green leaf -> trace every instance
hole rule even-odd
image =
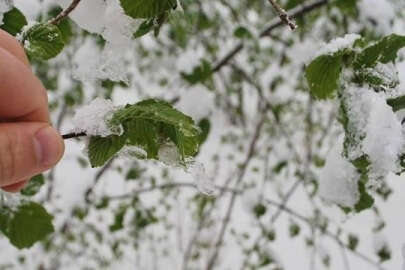
[[[25,17],[22,12],[18,9],[14,7],[14,8],[7,12],[3,14],[3,23],[0,27],[2,29],[14,36],[21,32],[22,28],[26,25],[27,25],[27,21]]]
[[[400,97],[389,99],[387,100],[387,104],[392,107],[393,111],[395,112],[397,111],[405,108],[405,96],[400,96]]]
[[[314,59],[306,69],[305,75],[312,95],[320,99],[324,99],[332,97],[335,92],[338,88],[339,78],[341,73],[342,63],[342,58],[340,54],[337,53],[332,55],[322,55]]]
[[[206,140],[208,136],[211,129],[211,124],[209,119],[207,118],[203,118],[198,122],[198,126],[199,126],[202,132],[201,133],[199,137],[200,145],[202,145]]]
[[[132,168],[127,172],[126,176],[126,180],[133,180],[138,179],[142,174],[143,172],[144,171],[139,168]]]
[[[247,28],[240,26],[237,28],[236,28],[233,34],[235,38],[236,37],[242,39],[248,38],[252,38],[253,36]]]
[[[261,203],[259,203],[254,206],[253,211],[255,214],[255,216],[259,218],[265,214],[267,210],[266,206]]]
[[[358,185],[360,196],[359,200],[354,207],[355,211],[357,212],[361,212],[361,211],[372,207],[374,203],[374,201],[373,197],[370,196],[366,190],[365,183],[362,181],[360,179]]]
[[[122,229],[123,228],[123,224],[126,212],[128,208],[121,206],[118,211],[115,215],[114,219],[114,223],[111,225],[109,227],[110,232],[114,232]]]
[[[67,17],[66,17],[60,21],[57,25],[57,26],[61,32],[63,40],[65,44],[68,44],[73,34],[72,29],[72,21]],[[54,18],[55,17],[62,12],[63,9],[59,7],[52,7],[48,12],[48,19]]]
[[[193,156],[198,152],[199,144],[200,129],[196,127],[192,118],[180,112],[167,102],[150,99],[138,103],[133,105],[129,105],[115,112],[110,123],[113,127],[123,125],[125,134],[128,136],[130,143],[140,146],[148,153],[148,157],[155,158],[158,149],[157,142],[159,142],[159,146],[165,143],[168,138],[176,145],[183,159],[188,156]]]
[[[377,252],[377,254],[380,260],[380,262],[383,262],[388,260],[391,259],[391,251],[387,245],[385,243]]]
[[[134,38],[138,38],[143,36],[150,32],[152,30],[153,30],[155,25],[154,22],[155,19],[153,17],[152,19],[146,20],[142,23],[134,34],[133,36]]]
[[[291,225],[290,223],[289,229],[289,233],[291,238],[298,236],[300,232],[300,226],[298,224],[294,223],[292,223]]]
[[[28,55],[39,60],[47,60],[57,56],[63,49],[64,45],[64,42],[62,34],[58,27],[54,25],[46,23],[41,23],[35,25],[26,31],[23,35],[23,43],[25,48]]]
[[[204,60],[202,60],[200,65],[195,67],[194,68],[192,72],[190,73],[181,72],[181,76],[188,82],[192,85],[199,83],[202,83],[211,78],[212,74],[212,69],[211,65],[208,61]]]
[[[357,236],[352,234],[349,234],[348,237],[348,248],[351,250],[356,250],[357,246],[358,246],[359,240]]]
[[[127,138],[124,136],[119,136],[114,135],[107,137],[91,136],[88,148],[89,159],[92,167],[99,167],[104,165],[105,163],[122,149],[125,143]]]
[[[28,196],[32,196],[38,193],[41,187],[43,186],[44,182],[44,176],[41,174],[34,176],[28,183],[20,192],[23,195]]]
[[[147,159],[156,159],[158,152],[159,148],[158,141],[158,134],[156,126],[152,123],[146,120],[142,119],[135,119],[131,121],[127,121],[124,128],[127,132],[128,136],[129,144],[141,147],[147,152]]]
[[[405,47],[405,36],[395,35],[397,34],[392,34],[385,37],[376,43],[366,48],[360,53],[356,57],[354,63],[354,67],[357,69],[370,67],[374,67],[378,62],[383,63],[394,62],[397,56],[397,52],[402,48]]]
[[[42,206],[33,202],[24,202],[15,209],[6,207],[0,212],[0,229],[13,245],[19,249],[31,247],[32,245],[41,240],[54,231],[52,223],[52,218]]]
[[[274,173],[279,174],[283,168],[285,168],[288,164],[289,163],[285,160],[284,160],[282,161],[281,161],[274,166],[272,170]]]
[[[176,0],[120,0],[121,5],[127,15],[133,18],[151,18],[159,15],[168,10],[176,8],[177,2]]]

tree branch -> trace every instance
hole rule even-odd
[[[169,183],[158,185],[138,189],[125,194],[107,197],[108,199],[112,200],[116,200],[132,198],[137,195],[144,193],[153,191],[157,190],[172,189],[170,188],[186,187],[196,189],[197,185],[193,183],[187,182],[172,182],[174,183]],[[214,187],[224,192],[230,192],[239,194],[243,191],[222,186],[216,186]]]
[[[216,242],[214,248],[213,254],[210,258],[207,265],[206,270],[212,270],[217,259],[220,248],[222,245],[223,241],[232,213],[236,199],[236,193],[232,193],[231,197],[220,231]],[[254,155],[257,143],[260,137],[260,135],[265,119],[265,114],[263,114],[262,118],[257,125],[252,139],[249,148],[245,161],[242,164],[239,175],[236,181],[235,185],[236,189],[240,183],[243,179],[247,168],[250,162]]]
[[[71,4],[64,10],[60,13],[54,18],[49,21],[50,24],[56,25],[58,24],[72,12],[77,6],[80,2],[82,0],[73,0]]]
[[[70,133],[62,135],[62,137],[64,140],[74,138],[83,137],[87,136],[87,134],[83,132],[79,133]]]
[[[322,6],[328,3],[329,0],[317,0],[310,3],[301,5],[293,9],[287,13],[290,18],[297,18],[302,16],[309,12]],[[238,44],[228,53],[219,61],[214,66],[212,70],[214,73],[219,71],[222,67],[228,64],[230,60],[234,58],[244,48],[244,44],[242,42]],[[275,18],[269,25],[269,26],[260,33],[259,37],[262,38],[267,36],[275,29],[285,24],[283,22],[280,18]]]
[[[269,0],[270,4],[271,4],[278,14],[280,18],[280,20],[290,27],[291,30],[295,30],[297,27],[297,26],[290,18],[286,12],[280,5],[275,2],[275,0]]]

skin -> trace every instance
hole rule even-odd
[[[9,192],[16,192],[23,188],[31,177],[47,170],[52,167],[62,158],[64,151],[64,143],[57,131],[51,127],[48,106],[47,93],[39,79],[32,73],[29,62],[24,50],[16,39],[0,29],[0,188]]]

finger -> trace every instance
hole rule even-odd
[[[62,157],[64,150],[63,140],[56,130],[51,127],[46,123],[22,122],[24,123],[0,123],[0,187],[8,186],[19,182],[23,179],[29,179],[33,176],[45,171],[56,164]]]
[[[27,66],[29,66],[29,61],[22,46],[20,44],[15,38],[6,32],[0,29],[0,47],[6,50]]]
[[[29,68],[3,48],[0,48],[0,119],[4,120],[17,119],[24,121],[47,122],[49,121],[49,113],[46,95],[46,91],[39,80],[35,77]]]
[[[18,192],[25,187],[25,186],[28,182],[28,180],[23,180],[25,181],[21,181],[11,185],[2,187],[2,189],[8,192]]]

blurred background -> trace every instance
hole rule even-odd
[[[141,22],[125,16],[116,0],[83,0],[69,18],[63,21],[66,47],[59,56],[47,62],[32,61],[34,71],[48,90],[53,122],[63,134],[73,130],[72,119],[76,110],[98,97],[111,99],[115,105],[123,105],[151,97],[165,100],[192,117],[202,130],[205,139],[196,160],[205,166],[205,175],[198,179],[181,169],[167,166],[159,162],[136,160],[120,155],[98,170],[91,168],[84,152],[85,139],[66,140],[66,154],[58,166],[45,174],[45,183],[34,199],[54,215],[55,233],[30,249],[16,250],[5,237],[1,237],[0,269],[207,269],[306,269],[310,270],[321,269],[402,269],[402,247],[405,242],[404,228],[405,180],[403,176],[391,175],[386,182],[386,193],[375,195],[376,203],[373,208],[357,214],[345,214],[337,206],[325,204],[318,196],[319,173],[325,162],[326,155],[343,131],[337,120],[338,105],[333,101],[317,101],[310,96],[304,77],[304,69],[324,43],[348,33],[357,33],[373,40],[391,33],[405,34],[405,1],[398,0],[280,0],[278,4],[293,13],[298,27],[294,32],[280,22],[278,16],[267,0],[181,0],[181,6],[170,14],[160,28],[136,39],[132,37]],[[69,4],[70,0],[14,0],[15,6],[31,21],[47,21]],[[397,65],[401,86],[405,87],[405,55],[403,50]],[[207,196],[199,190],[200,181],[212,182],[216,188],[214,196]]]

